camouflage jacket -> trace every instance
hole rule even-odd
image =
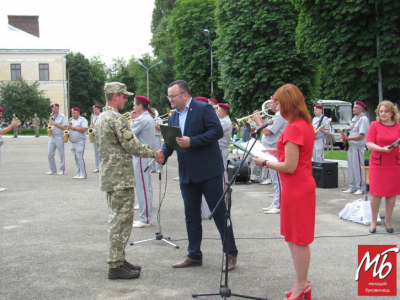
[[[94,130],[100,158],[100,189],[103,191],[112,191],[133,188],[135,185],[134,173],[132,159],[132,155],[143,157],[151,158],[155,157],[155,151],[148,146],[143,144],[135,137],[131,131],[127,120],[119,113],[113,107],[103,107],[103,112],[97,120]]]
[[[32,119],[33,127],[39,127],[40,125],[40,119],[38,118],[34,118]]]

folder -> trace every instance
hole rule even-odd
[[[186,149],[179,146],[175,139],[178,137],[182,137],[182,135],[180,127],[164,125],[160,125],[162,134],[164,139],[164,144],[170,149],[172,149],[181,152],[186,152]]]

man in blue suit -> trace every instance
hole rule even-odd
[[[186,226],[189,240],[188,253],[186,259],[179,263],[173,265],[174,268],[179,268],[202,265],[202,253],[200,249],[202,238],[201,200],[203,193],[212,212],[223,193],[222,175],[224,171],[222,158],[219,147],[218,140],[223,137],[223,130],[220,122],[212,106],[206,103],[193,100],[188,84],[181,79],[170,83],[168,90],[168,98],[172,108],[177,110],[169,117],[168,126],[179,126],[182,132],[182,137],[176,139],[179,146],[186,149],[186,153],[178,152],[179,175],[181,192],[184,201]],[[219,231],[223,245],[224,253],[227,249],[224,240],[226,206],[223,201],[218,207],[214,217],[214,221]],[[231,224],[229,231],[230,236],[229,251],[228,271],[233,270],[236,264],[238,254]],[[165,157],[164,163],[173,152],[164,144],[162,151]]]

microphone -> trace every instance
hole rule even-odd
[[[255,137],[256,135],[260,134],[262,130],[272,124],[273,124],[273,120],[271,119],[268,120],[268,121],[252,133],[251,137]]]

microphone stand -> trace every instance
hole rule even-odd
[[[139,243],[147,242],[156,240],[160,240],[176,248],[177,250],[180,247],[176,245],[169,241],[171,237],[164,237],[161,230],[160,218],[161,204],[161,179],[162,167],[161,165],[157,163],[156,167],[156,171],[159,175],[159,204],[158,215],[157,219],[158,219],[159,230],[160,231],[155,233],[155,238],[148,239],[134,242],[130,243],[130,246],[132,246]],[[146,172],[150,167],[154,160],[154,158],[153,158],[145,169],[144,172]]]
[[[225,263],[225,282],[222,286],[221,284],[219,293],[193,294],[192,295],[192,299],[201,296],[211,296],[220,295],[223,300],[232,296],[249,299],[262,300],[269,300],[266,298],[261,298],[250,296],[243,295],[232,293],[228,285],[228,278],[229,246],[230,238],[229,229],[231,225],[231,201],[232,189],[231,187],[234,183],[237,176],[243,164],[246,160],[259,137],[260,136],[259,132],[255,132],[253,137],[257,135],[257,138],[255,138],[254,142],[244,157],[239,167],[236,171],[232,178],[226,185],[227,185],[223,193],[212,212],[207,219],[211,220],[215,213],[218,207],[224,199],[226,195],[227,212],[224,221],[226,225],[224,231],[224,242],[226,242]]]

